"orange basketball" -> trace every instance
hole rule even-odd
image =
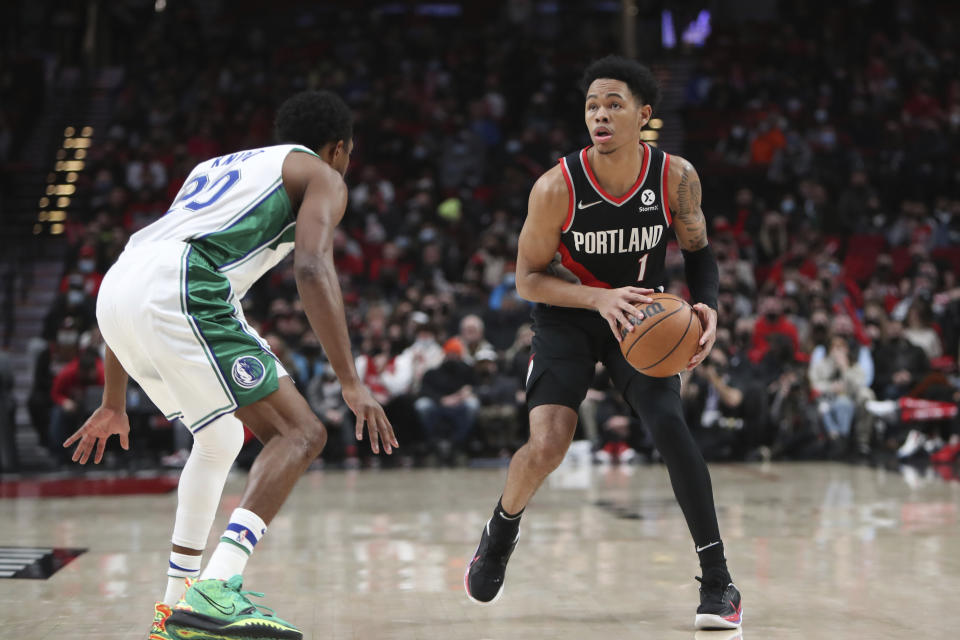
[[[683,371],[697,350],[702,333],[702,327],[696,311],[684,300],[674,295],[663,293],[654,293],[649,295],[653,302],[636,305],[643,312],[644,318],[638,322],[631,317],[635,324],[634,331],[625,334],[620,344],[621,350],[627,361],[640,372],[651,377],[668,377]]]

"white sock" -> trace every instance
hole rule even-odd
[[[181,599],[185,591],[185,578],[196,578],[200,573],[202,555],[188,555],[175,552],[171,552],[169,562],[167,587],[162,602],[169,606],[173,606]]]
[[[227,580],[235,575],[242,574],[247,562],[255,547],[266,531],[266,525],[258,515],[248,510],[240,508],[234,510],[226,529],[201,576],[201,580],[214,579]]]

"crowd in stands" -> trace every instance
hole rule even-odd
[[[864,5],[858,10],[840,8],[770,25],[749,25],[713,34],[685,89],[687,140],[705,182],[705,191],[721,198],[719,207],[708,201],[704,208],[712,213],[712,242],[721,258],[721,301],[718,347],[686,388],[692,424],[713,425],[705,451],[720,452],[718,441],[746,455],[783,457],[834,456],[894,449],[902,459],[930,453],[935,461],[955,460],[958,452],[957,404],[960,399],[956,374],[960,328],[960,182],[955,171],[960,140],[960,84],[953,35],[957,19],[926,14],[910,3],[901,3],[898,12],[883,17]]]
[[[211,22],[182,7],[144,24],[115,101],[112,123],[91,148],[68,229],[71,245],[57,301],[46,319],[30,403],[31,418],[44,441],[63,460],[59,442],[96,406],[103,373],[93,307],[100,280],[131,234],[162,215],[194,163],[224,152],[270,144],[272,111],[285,96],[305,88],[332,88],[355,109],[357,121],[348,213],[334,243],[358,371],[385,407],[401,441],[404,464],[467,464],[471,459],[507,457],[527,436],[523,386],[531,347],[530,305],[517,297],[512,273],[530,185],[559,158],[587,141],[576,84],[579,69],[598,52],[598,35],[613,35],[610,15],[571,25],[557,17],[491,12],[484,28],[442,18],[279,11],[271,15],[237,9]],[[892,27],[869,28],[851,8],[828,14],[828,29],[815,16],[716,31],[703,51],[686,52],[697,63],[685,89],[686,154],[700,170],[711,239],[720,265],[720,323],[713,353],[682,385],[687,420],[709,459],[836,458],[884,453],[952,460],[959,452],[957,363],[960,322],[960,190],[955,170],[960,138],[960,84],[951,23],[917,15]],[[353,437],[353,420],[298,300],[290,261],[273,270],[243,301],[247,313],[333,434],[323,458],[350,465],[379,464]],[[601,462],[657,458],[647,434],[600,370],[581,410],[579,437],[590,439]],[[138,438],[175,465],[188,445],[132,386],[129,412]],[[686,296],[680,251],[670,245],[667,290]]]

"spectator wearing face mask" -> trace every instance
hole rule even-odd
[[[884,338],[876,347],[874,358],[876,365],[876,373],[874,388],[878,398],[882,400],[897,399],[903,396],[918,383],[929,370],[929,360],[925,351],[905,338],[902,323],[890,319],[884,326]]]
[[[59,289],[61,293],[66,293],[72,290],[81,290],[85,297],[96,298],[103,276],[97,268],[96,250],[91,244],[85,244],[79,250],[75,269],[65,274],[61,281]]]
[[[305,387],[315,378],[322,375],[326,367],[326,363],[319,340],[313,330],[305,330],[301,336],[298,349],[290,354],[297,380]]]
[[[830,357],[829,350],[834,339],[841,338],[846,342],[850,359],[855,360],[858,369],[863,375],[863,380],[851,398],[855,406],[852,430],[855,437],[857,451],[865,456],[869,451],[873,428],[873,422],[865,408],[867,403],[875,399],[875,395],[871,387],[874,381],[875,365],[871,350],[867,344],[857,340],[855,334],[857,328],[849,315],[839,311],[830,321],[829,338],[825,344],[818,344],[811,353],[810,366],[812,370],[824,360]],[[861,332],[861,337],[866,338],[866,334]]]
[[[904,338],[916,346],[920,347],[930,360],[938,358],[944,354],[940,337],[932,325],[930,306],[927,302],[921,299],[916,299],[907,313],[906,325],[903,331]]]
[[[420,396],[416,402],[416,407],[428,446],[443,463],[452,464],[466,453],[466,445],[474,427],[479,401],[474,393],[475,375],[472,367],[463,361],[465,350],[459,338],[451,338],[442,346],[445,357],[440,365],[427,371],[423,377]]]
[[[427,371],[440,365],[444,359],[444,349],[437,340],[437,330],[424,312],[414,312],[412,320],[415,326],[415,339],[413,343],[399,354],[395,361],[395,368],[398,388],[402,388],[407,393],[416,393],[420,388],[423,377]]]
[[[874,379],[874,360],[869,346],[858,343],[854,340],[854,324],[850,317],[842,313],[834,316],[830,322],[830,336],[841,336],[852,344],[853,354],[857,363],[864,374],[866,386],[872,386]],[[813,366],[828,355],[828,344],[819,344],[813,348],[810,358],[810,364]]]
[[[743,124],[738,122],[731,126],[727,136],[720,140],[717,146],[716,151],[724,163],[731,165],[743,167],[749,163],[750,159],[749,147],[750,143],[747,130]]]
[[[933,216],[935,220],[934,245],[941,248],[960,247],[960,199],[949,199],[944,196],[940,196],[935,203]],[[960,108],[956,113],[960,118]]]
[[[518,447],[518,418],[523,408],[525,399],[519,379],[502,371],[497,353],[492,347],[479,350],[475,357],[474,371],[476,387],[475,392],[480,404],[477,416],[476,424],[479,437],[483,439],[490,452],[500,456],[507,456]]]
[[[842,455],[846,450],[858,405],[867,400],[863,395],[869,391],[866,382],[866,374],[857,362],[851,357],[850,340],[841,335],[835,335],[831,339],[826,356],[810,366],[809,375],[811,387],[817,395],[818,408],[830,445],[830,455]]]
[[[782,302],[777,298],[769,297],[760,302],[759,315],[754,326],[750,359],[756,363],[761,361],[769,349],[769,337],[775,334],[785,336],[790,342],[795,352],[798,348],[799,344],[797,327],[783,314]]]
[[[65,275],[66,288],[59,293],[44,320],[43,336],[49,339],[56,339],[58,331],[66,318],[71,318],[74,324],[73,328],[79,333],[88,329],[95,323],[95,297],[88,295],[85,290],[85,279],[79,272],[73,271]]]

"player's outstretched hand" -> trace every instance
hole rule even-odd
[[[346,403],[356,416],[356,440],[362,440],[364,423],[366,424],[370,439],[373,453],[379,453],[380,441],[382,441],[384,450],[387,454],[392,454],[392,450],[399,447],[392,426],[386,416],[382,407],[375,399],[367,387],[363,385],[343,388],[343,396]]]
[[[717,311],[702,303],[698,303],[692,306],[697,313],[704,329],[699,344],[698,350],[691,359],[686,369],[691,370],[700,364],[709,354],[712,348],[716,338],[717,320]]]
[[[126,413],[101,406],[88,419],[83,426],[67,439],[62,445],[67,449],[75,442],[80,441],[72,456],[72,461],[86,464],[90,457],[92,450],[96,447],[94,462],[99,465],[103,457],[107,441],[111,435],[118,435],[123,449],[129,450],[129,421]]]
[[[628,320],[628,315],[635,317],[637,321],[642,320],[643,314],[635,305],[639,303],[648,303],[653,301],[648,294],[653,293],[653,289],[628,286],[615,289],[601,290],[600,298],[597,307],[598,312],[605,318],[618,342],[622,342],[621,327],[625,328],[627,332],[632,331],[636,323]]]

